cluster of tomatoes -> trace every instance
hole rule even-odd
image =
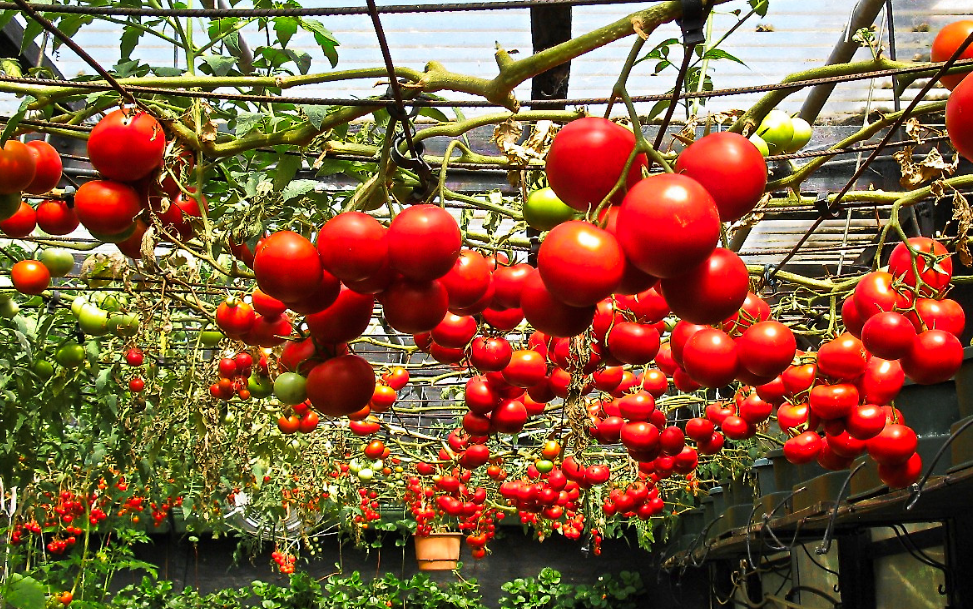
[[[619,514],[627,518],[638,518],[642,520],[647,520],[653,516],[661,514],[664,508],[664,503],[659,494],[659,490],[654,483],[648,484],[644,481],[640,480],[629,484],[623,488],[613,488],[603,502],[602,509],[606,516],[611,516]]]
[[[222,400],[229,400],[236,396],[243,400],[251,399],[251,385],[250,380],[254,371],[254,359],[252,355],[244,350],[231,357],[221,357],[217,363],[218,381],[210,385],[210,394],[215,398]],[[267,357],[262,356],[258,362],[258,370],[265,378],[269,373]]]
[[[271,555],[273,560],[278,566],[279,571],[283,574],[289,574],[294,573],[295,568],[296,558],[294,555],[284,552],[280,552],[279,550],[275,550]]]
[[[354,516],[353,521],[359,525],[379,520],[383,517],[379,511],[380,503],[378,499],[379,495],[375,490],[368,490],[362,487],[359,491],[360,500],[359,505],[361,513]]]

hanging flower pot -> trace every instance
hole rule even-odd
[[[432,533],[425,536],[413,535],[417,562],[421,571],[452,570],[456,568],[460,555],[462,534],[457,532],[447,532],[443,533]]]

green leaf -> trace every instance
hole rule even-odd
[[[235,135],[238,137],[242,136],[248,133],[261,123],[265,116],[263,113],[242,112],[237,115],[236,120]]]
[[[325,119],[330,109],[330,106],[320,105],[299,105],[296,107],[308,117],[308,120],[315,129],[320,129],[324,119]]]
[[[332,68],[336,67],[338,60],[336,48],[339,44],[332,34],[321,22],[314,19],[301,19],[300,22],[302,28],[313,33],[315,40],[330,63]]]
[[[126,60],[129,59],[132,52],[136,47],[140,39],[143,34],[143,30],[130,26],[124,28],[120,43],[121,58]]]
[[[150,71],[157,76],[162,77],[169,77],[180,76],[185,72],[182,69],[169,66],[154,66],[150,67]]]
[[[46,601],[46,595],[44,587],[40,582],[28,576],[24,576],[17,573],[12,573],[7,583],[7,592],[4,600],[16,609],[43,609]]]
[[[287,44],[300,27],[299,18],[293,17],[280,16],[274,18],[274,30],[282,47],[286,47]]]
[[[14,114],[9,119],[6,125],[0,133],[0,146],[4,145],[13,135],[21,121],[24,117],[30,104],[36,100],[33,96],[26,96]]]
[[[310,68],[312,59],[309,54],[301,51],[295,51],[288,49],[284,51],[297,66],[301,74],[307,74]]]
[[[42,25],[32,19],[28,19],[24,32],[24,34],[21,42],[20,53],[23,54],[27,48],[44,29]],[[55,39],[55,43],[58,43],[57,39]]]
[[[283,155],[279,160],[274,172],[273,183],[273,190],[278,191],[291,182],[299,169],[301,168],[303,161],[303,157],[296,155]]]
[[[714,48],[706,51],[703,55],[704,59],[714,60],[727,59],[742,65],[746,66],[745,62],[744,62],[735,56],[719,48]]]
[[[767,14],[769,6],[769,0],[749,0],[749,4],[756,14],[764,18]]]
[[[282,200],[285,202],[291,199],[301,196],[310,192],[315,188],[317,181],[315,180],[303,179],[292,180],[284,189],[282,193]]]
[[[448,117],[440,110],[434,107],[422,107],[419,111],[419,115],[429,117],[441,122],[450,122]]]
[[[237,60],[236,57],[210,54],[206,54],[200,58],[210,69],[214,76],[224,76],[229,73],[229,72],[235,64]]]
[[[11,9],[3,12],[0,16],[0,28],[5,27],[9,21],[19,12],[15,10]]]

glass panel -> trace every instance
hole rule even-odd
[[[824,555],[817,555],[814,550],[820,545],[819,541],[795,547],[792,553],[795,567],[795,578],[801,588],[796,598],[801,605],[810,609],[833,609],[834,603],[823,595],[840,602],[841,594],[834,589],[838,584],[838,542],[833,543],[828,553]]]
[[[947,601],[946,597],[939,594],[939,587],[944,585],[944,576],[941,571],[920,562],[908,553],[904,553],[876,559],[874,564],[876,584],[876,609],[941,609]],[[943,546],[922,550],[933,560],[942,563],[945,559]]]

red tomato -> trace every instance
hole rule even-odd
[[[753,143],[741,135],[729,132],[716,132],[703,137],[689,145],[678,157],[674,170],[696,180],[711,193],[723,222],[730,222],[741,218],[751,211],[763,196],[767,181],[767,167],[763,156]]]
[[[338,214],[326,222],[318,233],[317,246],[323,267],[340,280],[345,282],[365,280],[379,272],[388,262],[388,247],[385,228],[374,218],[362,212],[352,211]]]
[[[520,308],[521,293],[527,278],[534,273],[534,268],[527,264],[522,263],[509,266],[501,266],[492,272],[494,290],[493,307],[497,309],[508,308]]]
[[[845,426],[846,430],[850,436],[858,440],[864,441],[874,437],[880,433],[886,426],[886,414],[882,407],[871,404],[864,404],[854,408],[845,420]]]
[[[735,341],[737,347],[741,365],[752,373],[763,377],[775,377],[782,373],[790,364],[796,354],[796,340],[791,329],[775,320],[758,322],[750,327]]]
[[[725,418],[721,424],[721,428],[725,436],[732,440],[743,440],[752,437],[756,432],[755,426],[749,423],[741,417],[734,415],[730,415]]]
[[[623,321],[614,325],[607,337],[607,345],[613,357],[623,363],[635,365],[647,364],[655,358],[659,351],[660,345],[660,338],[658,333],[653,327],[632,322]]]
[[[721,224],[715,203],[704,187],[691,178],[676,174],[658,174],[645,179],[636,184],[625,197],[618,215],[616,235],[628,261],[644,272],[663,279],[675,277],[700,264],[710,256],[718,243]]]
[[[842,457],[847,458],[854,458],[864,453],[866,447],[865,442],[852,436],[845,430],[837,434],[826,434],[825,438],[828,445],[833,452]]]
[[[866,275],[859,281],[854,293],[854,299],[859,315],[863,322],[875,314],[882,311],[904,310],[909,308],[912,301],[911,295],[898,292],[893,286],[893,276],[887,272],[877,271]]]
[[[715,426],[713,422],[706,418],[696,417],[688,420],[686,424],[686,435],[696,441],[704,440],[710,437],[715,431]]]
[[[464,396],[466,406],[473,412],[484,415],[493,411],[500,402],[502,397],[491,384],[481,377],[473,377],[466,382]]]
[[[270,296],[258,288],[255,288],[251,296],[252,305],[255,311],[261,315],[272,318],[283,314],[287,310],[287,305],[277,299]]]
[[[862,342],[850,334],[845,333],[822,345],[819,350],[817,364],[818,369],[821,373],[836,379],[849,380],[854,380],[864,372],[870,355],[863,346]]]
[[[906,376],[918,384],[925,385],[941,383],[947,381],[959,370],[963,360],[963,347],[959,340],[954,334],[941,330],[929,330],[917,336],[908,354],[902,358],[901,363]]]
[[[733,315],[723,321],[721,325],[723,330],[733,337],[738,336],[755,323],[770,320],[771,316],[771,308],[761,297],[749,291],[740,309]]]
[[[823,442],[821,437],[815,431],[806,431],[795,437],[788,439],[783,446],[784,457],[791,463],[796,464],[802,464],[809,463],[816,459],[822,447]]]
[[[36,169],[36,162],[34,156],[26,145],[17,140],[9,139],[0,150],[0,194],[14,194],[22,191],[29,187],[35,177]]]
[[[833,471],[838,471],[848,469],[851,465],[854,459],[843,456],[834,451],[829,443],[826,441],[821,443],[821,449],[817,458],[817,463],[824,468]]]
[[[216,313],[216,322],[219,328],[228,336],[232,338],[239,338],[246,334],[254,324],[256,317],[253,309],[249,304],[233,299],[229,299],[218,305]]]
[[[502,433],[513,434],[519,433],[522,429],[528,418],[527,412],[524,405],[521,401],[514,399],[508,399],[501,402],[492,413],[490,418],[491,424],[496,430]]]
[[[639,391],[632,394],[628,394],[616,401],[620,415],[626,419],[633,421],[650,421],[651,415],[656,409],[656,405],[653,396],[645,391]]]
[[[114,180],[132,182],[144,177],[161,166],[166,143],[166,139],[161,126],[151,115],[132,108],[121,108],[110,113],[98,122],[89,135],[87,146],[90,163],[105,177]]]
[[[747,422],[754,425],[758,424],[768,419],[773,411],[773,405],[762,399],[755,393],[745,398],[739,407],[739,416]]]
[[[813,364],[801,364],[803,365],[791,366],[781,374],[781,378],[785,391],[785,395],[792,398],[804,392],[808,391],[814,382],[817,372],[817,367]]]
[[[258,285],[263,292],[285,303],[301,301],[307,294],[315,291],[323,281],[324,274],[317,248],[304,237],[291,231],[278,231],[265,239],[262,246],[257,249],[254,262],[254,272]]]
[[[930,54],[931,62],[943,62],[949,59],[969,36],[973,31],[973,21],[967,20],[961,20],[947,25],[939,32],[933,42]],[[962,72],[961,74],[945,75],[940,78],[940,83],[948,89],[954,90],[960,82],[964,80],[967,74]],[[973,58],[973,44],[960,55],[958,59],[968,59]]]
[[[67,235],[74,231],[79,225],[80,221],[74,210],[63,201],[49,199],[41,202],[38,206],[36,212],[36,223],[39,228],[50,235]]]
[[[610,393],[615,390],[621,382],[625,371],[621,366],[607,366],[605,368],[595,371],[592,376],[593,385],[596,390]]]
[[[434,342],[429,349],[429,353],[437,362],[445,364],[456,364],[461,362],[465,357],[465,350],[461,348],[452,348],[446,347]]]
[[[739,364],[736,347],[733,340],[722,331],[710,327],[697,332],[687,341],[683,351],[683,363],[686,373],[702,386],[713,388],[722,387],[730,383],[736,375]]]
[[[869,455],[880,464],[895,465],[905,463],[916,451],[918,440],[915,431],[903,424],[887,424],[880,433],[867,441],[866,445]]]
[[[159,217],[163,229],[167,231],[169,235],[184,242],[192,238],[195,233],[195,228],[190,218],[202,218],[200,203],[192,196],[188,196],[180,192],[164,212],[155,214]],[[205,197],[201,197],[203,209],[208,205]]]
[[[119,235],[131,228],[135,218],[141,210],[140,200],[136,191],[129,185],[107,180],[94,180],[85,183],[76,192],[74,210],[79,220],[90,232],[102,235]]]
[[[973,159],[973,83],[973,79],[964,79],[949,96],[946,106],[945,124],[947,133],[954,148],[968,160]],[[968,50],[973,49],[973,44]]]
[[[40,294],[49,287],[51,278],[49,270],[42,263],[32,260],[21,260],[14,264],[11,270],[11,279],[15,289],[23,294],[34,295]]]
[[[57,186],[61,178],[63,167],[61,159],[55,148],[43,140],[33,140],[26,144],[35,161],[36,171],[33,179],[24,191],[31,194],[43,194],[49,192]]]
[[[660,434],[660,447],[664,453],[673,456],[680,455],[685,448],[685,436],[683,432],[679,427],[673,425],[664,428]]]
[[[608,195],[620,176],[636,142],[634,134],[629,130],[604,118],[586,117],[574,121],[563,127],[554,138],[546,160],[546,172],[549,185],[561,201],[580,211],[587,211],[589,207],[596,206]],[[629,189],[642,178],[641,168],[647,163],[644,155],[640,154],[628,172],[626,184]],[[623,187],[613,198],[616,203],[621,200],[625,191]]]
[[[335,417],[351,414],[367,406],[374,392],[375,376],[370,364],[362,358],[354,355],[344,355],[329,360],[318,365],[308,374],[306,386],[307,396],[316,410],[328,416]]]
[[[616,297],[616,307],[630,311],[639,323],[656,323],[662,321],[670,312],[669,306],[656,288],[651,288],[634,295],[625,295]]]
[[[584,471],[584,481],[591,485],[599,485],[608,481],[611,474],[610,469],[605,465],[595,464],[587,467]]]
[[[470,345],[469,354],[470,363],[479,370],[485,372],[502,370],[509,362],[512,353],[512,349],[508,341],[502,337],[477,336]]]
[[[519,387],[532,387],[543,381],[547,373],[547,363],[544,357],[536,351],[530,350],[518,350],[513,352],[510,362],[502,371],[502,378],[512,385]]]
[[[452,349],[464,349],[477,333],[478,327],[476,320],[470,316],[459,316],[448,312],[439,324],[431,330],[433,340],[440,346]]]
[[[488,292],[492,282],[492,274],[486,259],[479,253],[473,250],[463,249],[456,260],[451,270],[445,275],[440,280],[449,295],[449,303],[451,308],[460,308],[473,306]]]
[[[642,381],[642,387],[657,399],[666,393],[668,389],[668,379],[664,373],[660,370],[654,369],[648,369],[643,376]]]
[[[389,263],[392,269],[409,278],[421,281],[437,279],[447,274],[453,267],[460,253],[462,245],[462,236],[457,222],[448,211],[435,205],[423,204],[410,207],[399,213],[392,221],[387,233]]]
[[[893,465],[891,464],[880,464],[878,467],[878,474],[881,480],[891,488],[896,489],[904,488],[908,487],[917,481],[922,473],[922,459],[918,453],[913,453],[905,463]]]
[[[490,308],[483,310],[482,315],[485,321],[496,330],[505,331],[510,331],[517,327],[524,319],[524,314],[521,308],[511,308],[500,311]]]
[[[908,246],[904,243],[900,243],[894,248],[889,260],[889,273],[910,287],[917,287],[917,276],[912,266],[912,256],[910,249],[916,253],[915,263],[918,276],[924,285],[919,293],[930,295],[938,293],[948,286],[952,277],[953,267],[950,254],[943,245],[936,240],[924,237],[915,237],[908,240]],[[924,254],[932,256],[932,262],[928,261]]]
[[[811,416],[810,409],[806,403],[798,404],[784,403],[778,409],[777,416],[779,428],[786,433],[790,433],[807,423],[807,427],[811,428],[810,422]]]
[[[861,333],[863,328],[864,320],[858,310],[852,294],[843,301],[841,309],[841,318],[847,332],[858,338],[861,338]]]
[[[895,312],[882,312],[874,315],[865,322],[861,334],[861,340],[866,349],[874,355],[887,360],[897,360],[906,355],[911,348],[916,336],[916,330],[910,321],[902,314]]]
[[[248,344],[269,348],[278,346],[284,343],[287,337],[291,335],[293,329],[289,319],[284,314],[276,317],[266,317],[259,314],[247,334],[241,338]]]
[[[812,412],[823,420],[841,419],[849,415],[859,404],[859,393],[856,386],[850,383],[831,385],[817,385],[811,390],[809,398],[809,406]]]
[[[682,368],[677,368],[672,374],[673,383],[676,389],[684,393],[690,393],[699,389],[702,386],[697,382]]]
[[[770,382],[757,386],[756,391],[757,395],[762,399],[776,406],[780,404],[784,401],[785,393],[785,387],[780,375]]]
[[[624,255],[615,237],[608,232],[582,221],[568,221],[557,226],[548,233],[538,251],[538,270],[547,288],[554,297],[568,305],[578,307],[592,306],[611,294],[620,283],[624,272]]]
[[[915,311],[908,312],[907,316],[913,324],[918,333],[928,329],[935,329],[947,331],[957,336],[961,336],[965,327],[965,313],[963,309],[955,300],[949,299],[936,300],[924,298],[918,298],[915,303]]]
[[[531,272],[526,279],[519,294],[522,314],[532,326],[550,336],[559,337],[575,336],[585,331],[592,323],[595,313],[595,306],[576,307],[568,305],[553,296],[549,291],[539,273],[531,269]],[[519,309],[507,309],[507,311],[516,311]]]
[[[745,263],[732,251],[717,247],[707,259],[675,278],[663,279],[660,284],[660,291],[675,314],[685,320],[698,324],[717,324],[740,309],[747,296],[749,288],[749,276]]]
[[[10,217],[0,222],[0,230],[6,235],[10,237],[19,238],[26,237],[32,233],[36,225],[36,212],[28,203],[21,201],[17,211]]]
[[[890,403],[898,394],[904,384],[905,374],[899,361],[891,360],[885,360],[879,357],[872,357],[869,361],[863,374],[856,381],[861,396],[862,402],[867,404],[884,405]]]
[[[631,421],[624,424],[621,430],[620,439],[623,445],[630,450],[642,452],[647,452],[659,450],[659,430],[653,424],[643,421]]]
[[[401,332],[414,334],[431,331],[445,317],[448,307],[448,293],[438,280],[417,281],[400,276],[379,296],[385,318],[392,327]]]

